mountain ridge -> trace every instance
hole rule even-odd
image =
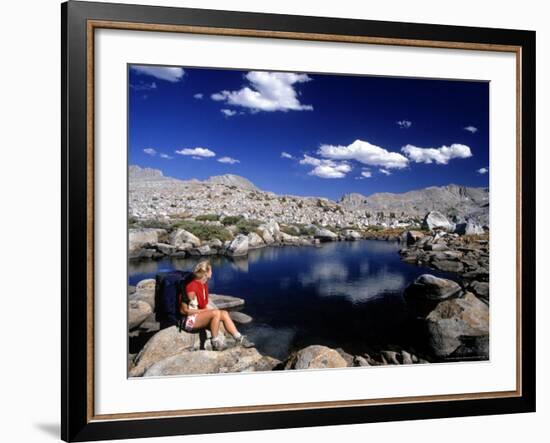
[[[376,212],[392,212],[398,215],[404,213],[408,215],[421,216],[430,211],[436,210],[451,218],[465,215],[482,216],[484,212],[488,213],[489,199],[489,187],[470,187],[453,184],[441,186],[432,186],[400,193],[391,193],[385,192],[372,194],[368,196],[358,193],[351,193],[345,194],[338,200],[339,204],[348,209]]]
[[[215,184],[222,184],[228,186],[235,186],[242,189],[259,191],[259,189],[249,180],[244,177],[234,174],[225,174],[214,176],[212,176],[205,180],[201,180],[194,178],[185,180],[164,176],[162,170],[147,167],[143,168],[137,165],[130,165],[128,169],[129,177],[130,181],[154,181],[158,180],[162,181],[167,180],[174,182],[208,183]]]
[[[379,192],[366,196],[358,192],[346,193],[338,201],[322,197],[281,194],[260,190],[247,178],[233,174],[226,174],[210,177],[205,180],[192,179],[184,180],[167,177],[159,170],[131,165],[129,169],[130,191],[139,193],[141,202],[147,200],[150,192],[162,192],[172,196],[179,203],[173,203],[178,210],[196,206],[211,212],[223,210],[236,213],[250,209],[251,214],[269,213],[272,209],[274,214],[283,214],[288,212],[290,219],[303,212],[302,222],[310,219],[328,219],[334,214],[342,210],[348,213],[347,221],[366,218],[371,222],[411,218],[421,219],[430,211],[439,211],[453,221],[473,220],[482,224],[489,224],[489,189],[485,187],[470,187],[454,184],[442,186],[432,186],[400,193]],[[187,194],[192,195],[192,201],[186,202],[176,195]],[[164,210],[167,214],[176,211],[170,206]],[[227,192],[231,192],[232,200],[226,198]],[[306,208],[310,208],[308,217]]]

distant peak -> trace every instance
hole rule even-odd
[[[164,178],[162,171],[158,169],[148,168],[142,168],[137,165],[130,165],[128,169],[129,174],[130,178],[137,179]]]
[[[238,175],[232,174],[224,174],[222,175],[214,176],[210,177],[205,181],[206,183],[221,184],[229,186],[235,186],[242,189],[253,190],[259,190],[252,182],[244,177]]]

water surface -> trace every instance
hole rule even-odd
[[[293,350],[312,344],[320,344],[358,353],[374,348],[393,345],[418,349],[422,347],[414,319],[403,298],[403,289],[420,274],[427,273],[453,279],[452,275],[402,262],[398,253],[400,243],[374,240],[361,240],[354,242],[339,242],[325,243],[318,247],[271,247],[250,251],[248,257],[234,259],[216,256],[209,257],[213,266],[213,277],[209,284],[210,292],[241,297],[246,301],[241,310],[253,317],[253,323],[237,326],[255,342],[260,352],[283,359]],[[144,278],[154,278],[156,272],[174,269],[190,270],[201,257],[180,259],[165,259],[157,261],[131,262],[129,266],[129,284],[134,285]]]

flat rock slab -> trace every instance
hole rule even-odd
[[[145,371],[144,376],[164,376],[190,374],[204,374],[238,372],[270,371],[281,362],[271,357],[262,355],[254,348],[250,348],[234,347],[224,351],[207,351],[207,350],[183,352],[173,356],[164,359],[154,364]]]
[[[218,309],[228,309],[236,307],[243,306],[245,303],[244,299],[227,295],[213,294],[209,294],[209,299],[215,304]]]
[[[230,311],[229,314],[231,318],[235,323],[243,324],[247,324],[253,321],[252,317],[244,313],[236,311]]]
[[[141,301],[146,303],[150,305],[152,310],[155,311],[155,292],[153,288],[153,290],[147,289],[140,289],[135,292],[129,296],[129,301]]]
[[[152,312],[152,308],[148,303],[141,301],[130,301],[129,305],[128,316],[128,325],[129,331],[141,325],[145,320]]]

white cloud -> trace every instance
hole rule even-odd
[[[147,91],[155,89],[157,89],[157,85],[156,82],[147,83],[147,82],[140,81],[139,83],[133,84],[130,85],[131,88],[137,91]]]
[[[483,175],[484,174],[488,173],[489,172],[489,168],[488,167],[485,167],[478,169],[476,172]]]
[[[173,159],[173,157],[163,153],[161,153],[160,156],[161,158],[166,159]]]
[[[286,152],[283,151],[281,154],[282,159],[283,158],[294,159],[294,157],[290,154]]]
[[[251,83],[239,90],[233,91],[224,90],[211,95],[212,100],[225,102],[229,105],[238,106],[248,108],[254,112],[265,111],[286,111],[291,110],[300,111],[313,109],[312,105],[305,105],[300,102],[294,84],[307,82],[312,79],[305,74],[256,71],[251,71],[244,77]]]
[[[365,178],[371,178],[372,176],[372,172],[368,170],[365,170],[361,172],[361,176]]]
[[[401,169],[407,167],[408,163],[408,159],[404,156],[396,152],[392,152],[380,147],[361,140],[355,140],[352,144],[345,146],[322,145],[317,152],[324,157],[341,160],[355,160],[361,163],[372,166],[381,166],[385,168],[390,168]]]
[[[166,67],[154,66],[136,65],[131,68],[132,69],[139,74],[143,74],[151,76],[161,80],[169,81],[174,83],[179,81],[184,77],[185,72],[182,68],[178,67]]]
[[[230,117],[236,115],[237,113],[238,112],[233,110],[227,109],[221,109],[221,111],[226,117]]]
[[[217,160],[218,162],[230,164],[240,163],[240,161],[236,159],[230,157],[224,156],[226,157],[222,157]]]
[[[407,129],[411,127],[412,126],[412,122],[407,120],[401,120],[396,122],[399,127],[402,128]]]
[[[352,167],[346,162],[337,162],[332,160],[315,158],[304,154],[304,158],[299,161],[299,164],[316,166],[316,167],[307,174],[312,175],[322,178],[344,178],[348,172],[352,171]]]
[[[388,176],[391,175],[391,172],[388,170],[381,168],[380,167],[379,172],[381,172],[383,174]]]
[[[151,156],[155,156],[157,152],[155,149],[151,148],[147,148],[143,149],[143,152]]]
[[[344,178],[347,173],[351,171],[351,167],[347,164],[329,165],[323,164],[325,165],[320,165],[316,167],[311,171],[310,170],[309,175],[313,175],[322,178]]]
[[[463,128],[465,130],[472,133],[475,133],[479,130],[475,127],[470,125],[471,126],[467,126]]]
[[[207,157],[214,157],[216,154],[212,151],[206,148],[198,147],[194,147],[196,148],[186,148],[179,150],[175,151],[176,154],[187,156],[193,156],[193,158],[198,159],[199,159]]]
[[[192,96],[196,99],[203,99],[204,95],[203,93],[197,93]]]
[[[447,164],[451,159],[458,158],[467,158],[472,156],[472,152],[468,146],[461,144],[453,144],[450,146],[443,146],[439,148],[421,148],[408,144],[401,149],[409,158],[411,160],[417,163],[423,163],[430,164],[434,162],[438,164]]]

